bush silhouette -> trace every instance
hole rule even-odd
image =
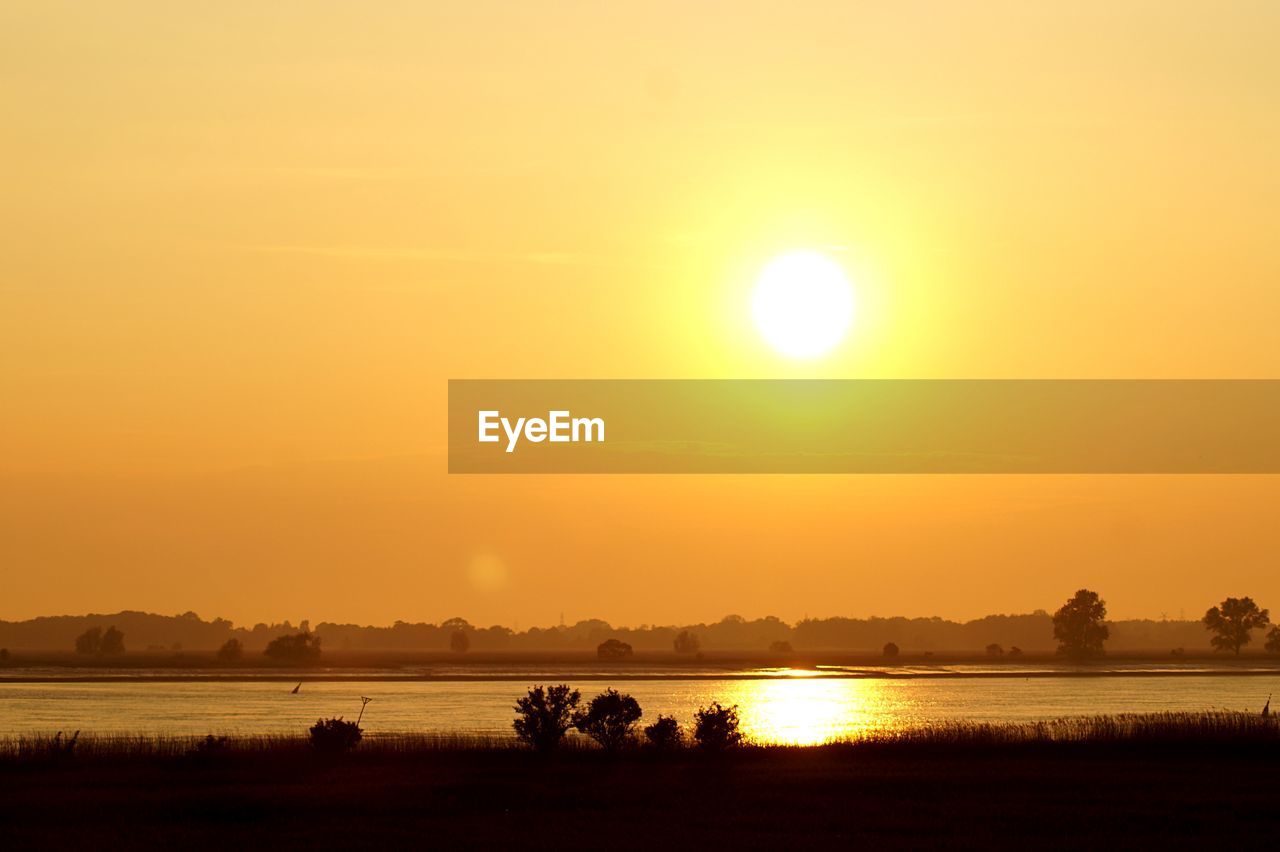
[[[216,656],[216,660],[221,663],[232,663],[240,661],[243,655],[243,646],[240,640],[232,638],[226,641],[218,650]]]
[[[124,641],[124,634],[114,626],[110,626],[102,635],[99,649],[99,653],[103,655],[114,655],[123,654],[125,650]]]
[[[790,642],[781,640],[775,640],[770,644],[769,649],[771,653],[788,654],[793,653],[793,648]]]
[[[94,655],[112,655],[124,653],[123,633],[112,625],[104,632],[101,627],[94,627],[87,630],[75,639],[75,650],[77,654]]]
[[[520,740],[540,752],[548,752],[554,750],[574,723],[573,716],[581,697],[579,690],[572,690],[568,685],[562,684],[545,688],[539,685],[529,690],[527,695],[518,699],[513,709],[520,715],[513,721],[513,727]]]
[[[467,633],[461,629],[455,629],[450,636],[450,650],[457,653],[464,653],[468,651],[470,647],[470,639]]]
[[[362,730],[356,722],[349,722],[339,718],[320,719],[310,729],[310,741],[316,751],[323,754],[338,754],[354,748],[362,739]]]
[[[700,641],[697,636],[691,633],[687,630],[682,630],[674,639],[673,646],[676,653],[683,654],[696,654],[700,649]]]
[[[656,721],[644,728],[644,734],[649,744],[654,748],[660,751],[670,751],[678,749],[683,746],[683,732],[677,720],[671,716],[659,715]]]
[[[629,658],[633,655],[633,649],[631,645],[616,639],[609,639],[602,643],[597,648],[597,654],[599,659],[606,660],[617,660]]]
[[[699,709],[695,714],[693,738],[698,747],[705,751],[712,752],[724,751],[739,746],[744,738],[739,729],[739,719],[736,705],[726,708],[714,701],[709,707]]]
[[[1024,654],[1021,648],[1017,646],[1012,646],[1008,653],[1010,657],[1020,657]]]
[[[615,751],[628,743],[632,738],[635,725],[642,715],[640,705],[633,697],[610,688],[590,700],[585,710],[576,712],[573,717],[574,727],[593,739],[608,751]]]
[[[308,631],[303,631],[297,634],[291,634],[278,637],[270,642],[264,651],[264,655],[278,662],[290,664],[299,664],[315,662],[321,654],[320,637]]]
[[[1267,633],[1264,646],[1264,650],[1270,653],[1280,653],[1280,626],[1275,626]]]
[[[102,627],[94,627],[87,630],[75,639],[75,649],[76,653],[85,655],[98,654],[100,650],[102,641]]]
[[[1005,652],[1002,646],[997,643],[992,643],[987,645],[985,651],[988,656],[1003,656]]]
[[[1215,634],[1210,640],[1216,651],[1231,651],[1238,656],[1241,648],[1251,641],[1251,631],[1267,626],[1270,622],[1268,610],[1259,608],[1250,597],[1236,598],[1227,597],[1219,606],[1210,608],[1202,620],[1205,627]]]
[[[884,645],[882,651],[883,656],[887,658],[895,658],[899,655],[900,650],[897,644],[891,641]]]
[[[1058,653],[1078,659],[1104,654],[1103,644],[1109,636],[1109,628],[1105,625],[1106,609],[1105,603],[1096,592],[1081,588],[1053,615],[1054,637],[1059,643]]]

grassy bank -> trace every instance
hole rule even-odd
[[[939,722],[893,730],[878,730],[819,746],[784,746],[747,742],[738,751],[765,752],[820,749],[853,755],[874,751],[881,752],[989,748],[1138,746],[1143,745],[1176,748],[1233,746],[1280,749],[1280,721],[1254,713],[1214,712],[1104,715],[1022,723]],[[105,761],[205,759],[209,762],[254,758],[306,760],[313,751],[305,735],[257,735],[210,737],[60,732],[52,734],[0,737],[0,765],[63,764]],[[524,750],[513,736],[416,733],[385,733],[366,736],[357,747],[339,758],[348,762],[428,756],[445,752],[460,755]],[[569,736],[560,748],[562,753],[598,751],[593,741],[581,736]],[[638,741],[610,759],[658,759],[669,755],[651,755]],[[695,751],[687,742],[682,751]]]
[[[92,848],[303,849],[411,847],[561,849],[610,847],[616,849],[689,848],[808,849],[832,846],[986,848],[1177,848],[1256,844],[1280,829],[1274,801],[1280,725],[1253,714],[1212,713],[1101,717],[1028,725],[941,724],[818,747],[749,746],[716,756],[685,749],[664,755],[637,749],[612,756],[592,747],[571,746],[548,758],[514,747],[514,740],[406,735],[369,737],[352,752],[334,759],[316,755],[301,737],[245,737],[205,753],[194,738],[82,737],[70,752],[58,752],[45,737],[0,741],[0,829],[6,849]]]

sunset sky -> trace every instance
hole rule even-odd
[[[523,627],[594,616],[625,624],[712,621],[724,616],[933,615],[956,618],[1055,607],[1081,585],[1099,590],[1115,616],[1196,616],[1230,593],[1280,609],[1280,478],[1261,476],[451,476],[444,472],[448,378],[1280,378],[1280,50],[1280,5],[1273,2],[526,3],[124,2],[96,4],[17,0],[0,6],[0,618],[134,609],[254,620],[437,621],[453,616]],[[752,326],[750,298],[757,273],[773,256],[795,249],[817,249],[840,261],[859,304],[849,339],[824,358],[802,362],[779,357]]]

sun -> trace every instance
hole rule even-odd
[[[752,304],[754,320],[761,335],[770,346],[784,356],[796,359],[812,359],[827,353],[843,340],[851,324],[854,311],[853,291],[844,271],[837,262],[822,253],[804,250],[785,253],[771,260],[760,273],[755,289]]]

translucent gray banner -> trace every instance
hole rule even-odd
[[[455,473],[1280,473],[1280,380],[450,380],[449,385],[449,471]]]

